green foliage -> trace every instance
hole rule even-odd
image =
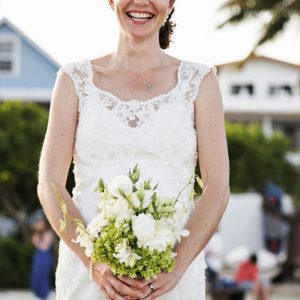
[[[29,279],[31,264],[33,250],[33,246],[30,244],[20,242],[14,239],[0,238],[0,277],[0,288],[28,288],[29,284]]]
[[[226,123],[226,130],[230,163],[230,179],[232,192],[243,192],[252,189],[261,192],[267,180],[271,179],[281,186],[286,192],[294,195],[299,194],[299,189],[300,171],[294,166],[289,163],[285,158],[288,151],[292,150],[289,140],[280,132],[276,132],[270,137],[265,137],[259,124],[246,125],[238,123]]]
[[[0,180],[1,191],[6,193],[11,202],[17,210],[25,209],[30,212],[36,206],[38,202],[36,194],[38,162],[43,140],[46,130],[48,116],[48,112],[44,109],[36,104],[32,103],[26,103],[18,101],[5,101],[0,106],[0,155],[1,159]],[[1,211],[4,207],[0,207]]]
[[[18,220],[19,232],[23,240],[28,240],[29,236],[29,229],[24,223],[25,219],[31,212],[40,207],[40,205],[37,194],[38,174],[38,167],[41,150],[43,144],[48,122],[48,111],[40,105],[33,103],[29,103],[15,100],[13,101],[5,101],[0,104],[0,200],[0,213],[10,216]],[[72,161],[67,180],[66,187],[70,194],[74,185],[74,175],[72,171],[74,166]]]
[[[232,193],[240,193],[252,190],[261,193],[268,179],[271,179],[282,187],[286,193],[291,194],[295,200],[300,199],[300,169],[290,164],[285,158],[287,152],[293,150],[289,140],[280,132],[275,132],[270,138],[263,135],[260,124],[256,123],[248,125],[241,123],[232,123],[226,122],[226,131],[230,164],[230,188]],[[196,169],[197,174],[200,174],[199,163]],[[195,185],[197,193],[200,194],[200,189]]]

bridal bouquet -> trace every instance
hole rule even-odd
[[[68,219],[77,225],[77,239],[72,241],[78,243],[85,248],[86,255],[91,257],[92,261],[107,264],[115,274],[148,279],[163,271],[171,271],[175,262],[174,258],[177,254],[172,251],[175,244],[181,240],[181,236],[186,237],[190,232],[183,227],[189,215],[189,206],[180,202],[179,196],[187,186],[192,183],[193,175],[189,181],[179,192],[177,196],[165,197],[160,197],[157,192],[158,183],[154,186],[150,179],[144,181],[140,179],[140,171],[137,164],[127,174],[113,177],[107,184],[100,178],[94,191],[99,194],[99,202],[97,214],[85,227],[82,221],[73,218],[69,215],[63,198],[56,194],[65,219],[60,220],[61,226],[60,231],[64,230]],[[189,197],[191,201],[195,194],[194,188]],[[201,179],[196,175],[197,182],[201,187]]]

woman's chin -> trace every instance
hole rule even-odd
[[[133,38],[139,40],[144,40],[148,39],[156,33],[152,30],[129,30],[131,31],[127,31],[128,35],[129,35]]]

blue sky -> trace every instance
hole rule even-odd
[[[0,16],[6,16],[60,63],[72,61],[84,58],[92,58],[100,56],[112,51],[116,45],[118,34],[118,24],[107,0],[0,0]],[[215,64],[241,59],[248,53],[255,41],[262,21],[266,16],[237,27],[230,26],[221,30],[214,29],[227,15],[217,9],[225,0],[203,1],[195,0],[181,1],[177,0],[176,5],[176,11],[173,17],[177,24],[174,38],[175,42],[167,52],[182,59],[188,59],[200,62]],[[278,40],[263,47],[258,53],[264,55],[300,64],[300,20],[295,20]]]

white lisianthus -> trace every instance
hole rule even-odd
[[[126,195],[128,195],[132,193],[132,183],[129,177],[124,175],[119,175],[121,176],[116,176],[114,177],[109,181],[107,186],[110,193],[111,193],[115,196],[120,196],[119,189],[122,189]]]
[[[115,250],[117,251],[112,255],[120,261],[120,263],[124,263],[127,266],[133,267],[135,264],[136,260],[140,259],[141,257],[132,251],[132,250],[125,239],[121,242],[123,243],[118,244]]]
[[[134,192],[132,195],[131,200],[132,204],[135,209],[139,209],[141,204],[141,202],[138,197],[137,194],[137,192]]]
[[[137,216],[133,216],[132,219],[132,227],[133,233],[136,237],[138,241],[138,245],[140,248],[143,244],[144,246],[145,241],[153,239],[155,232],[155,221],[152,215],[142,213]]]
[[[148,207],[151,202],[151,197],[153,196],[154,192],[151,190],[145,190],[144,193],[144,198],[142,208],[145,209]]]
[[[87,227],[88,232],[91,234],[92,238],[96,238],[101,231],[103,227],[107,226],[108,225],[108,221],[104,218],[102,214],[99,214],[91,220]]]
[[[160,204],[163,205],[173,206],[174,203],[176,199],[174,197],[164,196],[166,197],[162,197],[160,201]]]
[[[128,218],[135,213],[134,212],[130,207],[126,199],[120,197],[117,199],[108,199],[110,200],[104,202],[101,208],[102,213],[105,219],[107,219],[111,221],[118,219],[118,222],[122,222],[120,221]]]

